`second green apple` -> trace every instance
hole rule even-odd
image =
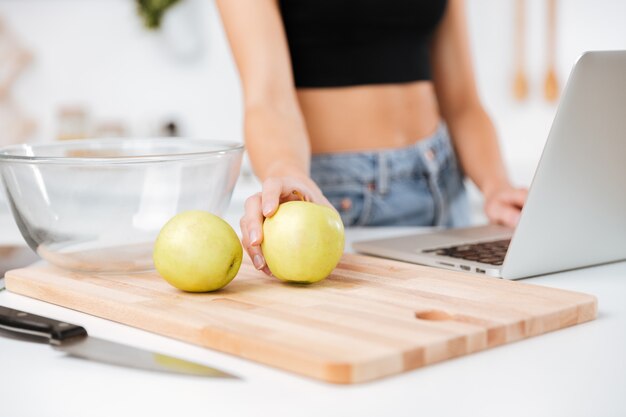
[[[332,208],[305,201],[292,201],[281,204],[273,216],[265,219],[263,226],[263,239],[261,247],[268,266],[274,276],[282,280],[303,283],[313,283],[324,279],[332,272],[339,262],[343,254],[345,237],[343,224],[338,213]]]

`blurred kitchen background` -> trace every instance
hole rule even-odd
[[[148,29],[149,16],[140,16],[136,0],[0,0],[0,145],[24,141],[37,142],[86,137],[180,135],[203,138],[242,140],[242,102],[239,81],[214,2],[210,0],[180,0],[164,13],[159,29]],[[470,39],[478,84],[482,98],[498,129],[505,157],[514,182],[523,186],[530,183],[556,109],[558,96],[577,57],[585,50],[626,49],[626,0],[524,0],[467,0]],[[242,179],[235,191],[232,204],[238,204],[258,186],[251,177],[248,165],[244,164]]]

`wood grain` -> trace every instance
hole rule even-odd
[[[244,261],[236,279],[227,287],[214,293],[194,294],[178,291],[153,272],[122,275],[75,273],[44,265],[9,271],[6,277],[7,290],[202,346],[218,350],[303,375],[334,383],[356,383],[368,381],[594,319],[598,310],[595,296],[522,283],[469,275],[365,256],[346,254],[333,274],[324,281],[308,286],[289,284],[266,276]]]

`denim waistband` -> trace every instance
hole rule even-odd
[[[433,134],[407,147],[377,151],[349,152],[313,155],[311,163],[311,175],[318,184],[338,184],[348,182],[377,183],[384,188],[386,180],[418,174],[426,175],[438,170],[453,154],[453,149],[445,123],[440,123]]]

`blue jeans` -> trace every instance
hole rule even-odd
[[[345,226],[397,226],[401,225],[459,227],[470,225],[470,208],[460,169],[445,125],[441,124],[433,135],[419,141],[415,144],[405,148],[366,152],[353,152],[312,155],[311,176],[331,203],[340,213]]]

